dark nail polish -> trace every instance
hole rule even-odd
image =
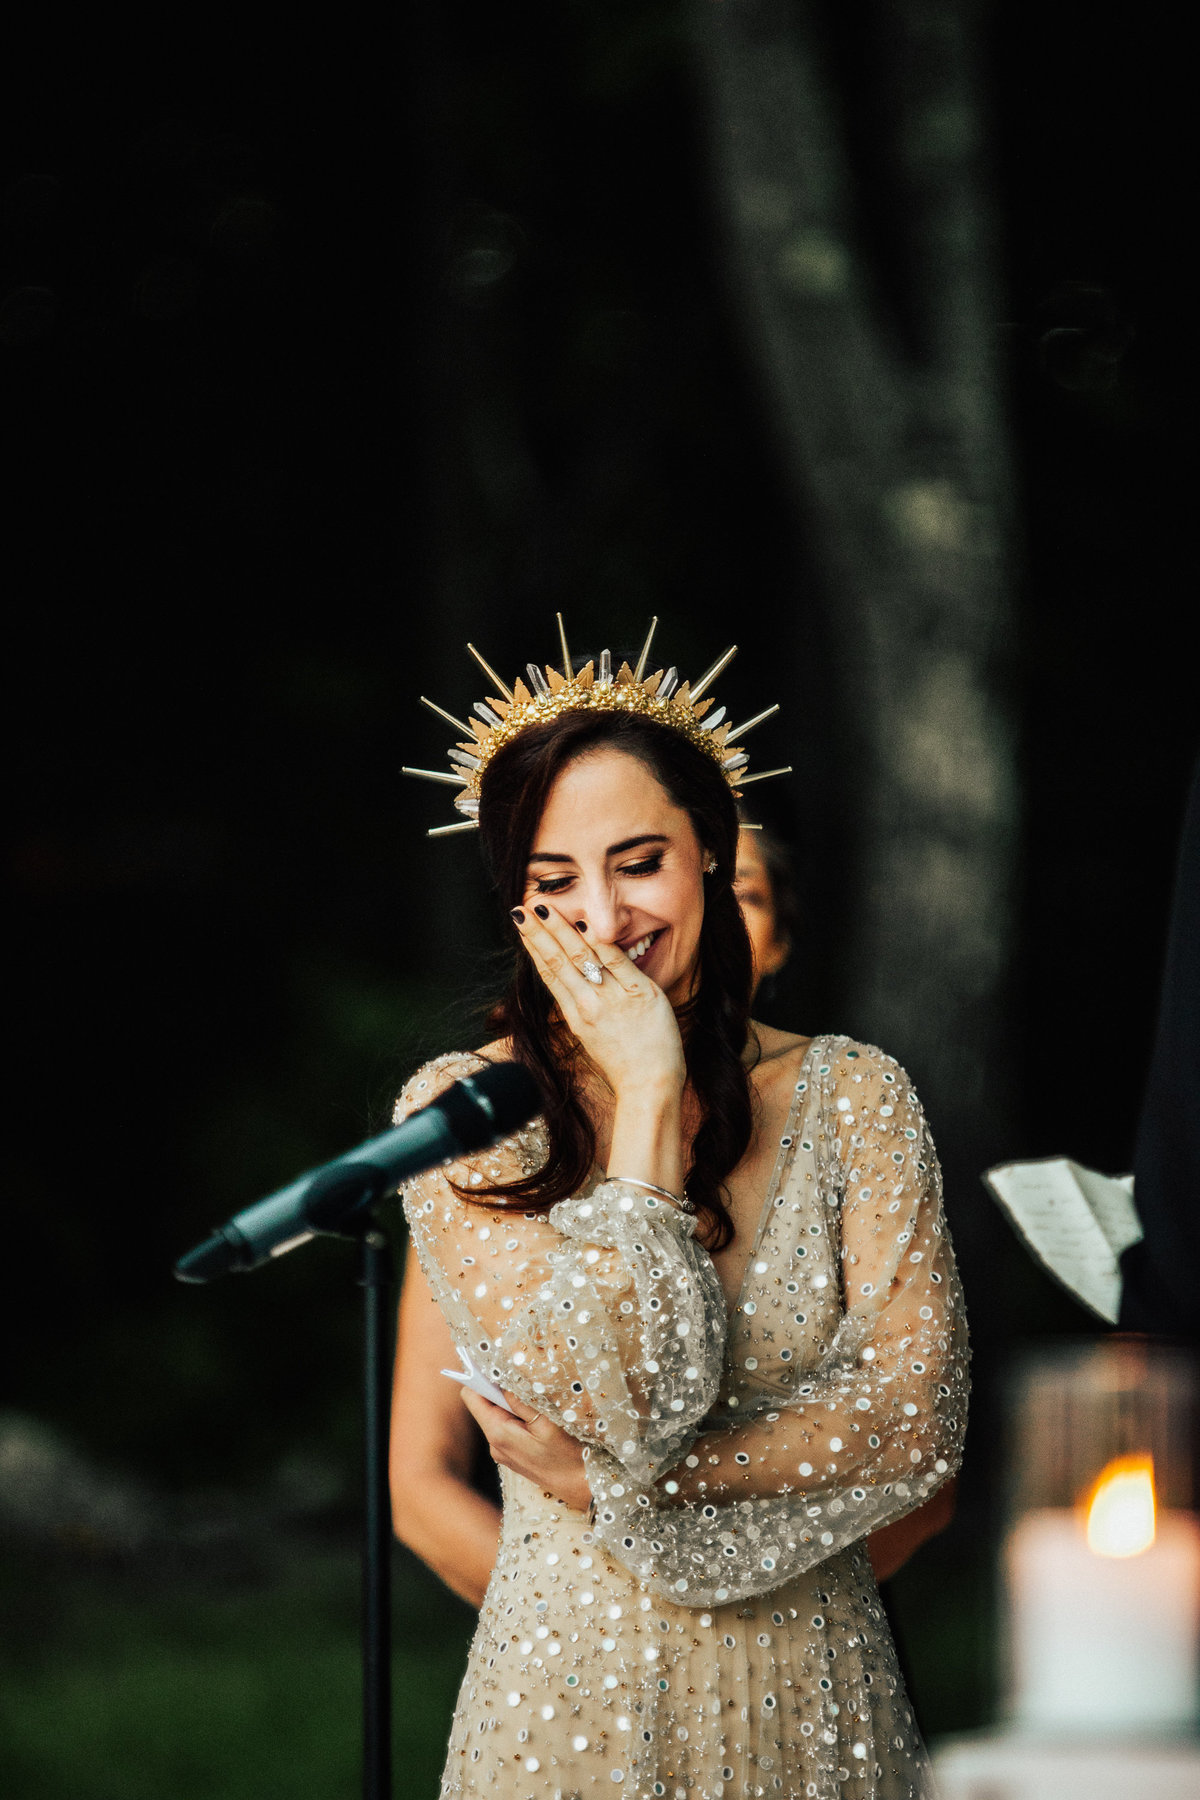
[[[525,916],[523,909],[519,907],[514,907],[511,911],[511,918],[518,924],[523,924]]]
[[[574,921],[574,927],[578,932],[583,933],[585,930],[585,923],[582,921]]]
[[[539,919],[544,920],[548,919],[549,915],[549,910],[546,906],[538,904],[534,906],[533,910]]]

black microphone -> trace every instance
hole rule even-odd
[[[399,1125],[299,1178],[287,1187],[237,1213],[209,1239],[179,1258],[174,1274],[184,1282],[203,1283],[230,1272],[247,1272],[323,1232],[338,1236],[349,1221],[409,1179],[434,1166],[491,1145],[513,1133],[542,1110],[541,1094],[530,1072],[517,1063],[499,1063],[454,1083],[435,1101],[413,1113]]]

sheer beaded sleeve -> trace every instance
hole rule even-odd
[[[817,1096],[820,1183],[840,1216],[840,1257],[844,1302],[840,1321],[824,1355],[782,1401],[738,1428],[706,1433],[664,1483],[634,1487],[602,1450],[593,1450],[587,1464],[600,1540],[631,1571],[673,1598],[704,1606],[768,1591],[919,1505],[958,1467],[965,1424],[967,1391],[967,1343],[962,1299],[943,1215],[938,1161],[919,1103],[903,1070],[883,1054],[836,1040]]]
[[[604,1180],[589,1194],[564,1200],[542,1216],[511,1206],[473,1202],[455,1191],[516,1179],[533,1171],[544,1155],[543,1131],[537,1124],[478,1157],[428,1173],[409,1184],[404,1203],[417,1253],[454,1338],[486,1374],[584,1442],[604,1446],[614,1467],[644,1484],[677,1457],[713,1403],[720,1380],[726,1323],[720,1285],[709,1258],[694,1241],[694,1220],[637,1187]],[[478,1057],[439,1057],[415,1075],[396,1105],[397,1122],[479,1065]]]

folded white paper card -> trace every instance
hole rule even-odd
[[[445,1376],[471,1389],[511,1413],[513,1409],[498,1386],[476,1369],[469,1354],[458,1346],[457,1353],[463,1366],[462,1371],[446,1369],[441,1371]]]
[[[983,1179],[1030,1250],[1056,1280],[1099,1317],[1114,1325],[1118,1319],[1121,1293],[1120,1255],[1144,1235],[1133,1199],[1134,1176],[1108,1177],[1061,1156],[1000,1165],[985,1172]]]

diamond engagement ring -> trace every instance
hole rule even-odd
[[[604,977],[604,971],[601,965],[590,959],[585,959],[579,966],[579,970],[584,979],[593,985],[600,985]]]

